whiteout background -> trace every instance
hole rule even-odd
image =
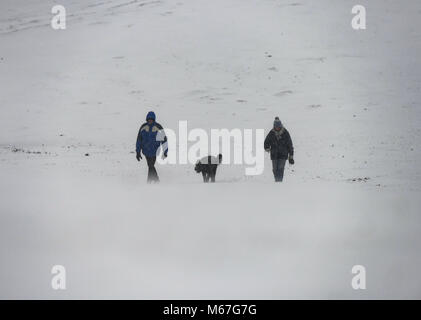
[[[109,1],[77,0],[47,1],[1,0],[0,7],[0,298],[403,298],[421,298],[421,216],[421,127],[420,97],[421,5],[419,1],[317,1],[221,0]],[[179,120],[189,120],[189,128],[271,128],[274,116],[279,116],[291,133],[296,149],[296,166],[287,168],[284,184],[274,184],[267,154],[265,174],[247,179],[241,166],[220,167],[215,185],[204,185],[191,166],[159,166],[161,185],[146,185],[146,162],[138,163],[133,152],[137,132],[148,110],[154,110],[161,125],[176,129]],[[67,267],[67,291],[52,291],[50,270],[55,263]],[[67,8],[67,31],[55,31],[50,26],[52,5],[61,4]],[[356,31],[351,28],[351,8],[356,4],[364,4],[367,11],[367,31]],[[351,267],[357,263],[367,267],[367,291],[351,289]],[[352,182],[347,179],[370,177],[367,182]]]

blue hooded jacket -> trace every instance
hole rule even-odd
[[[142,152],[145,156],[150,157],[155,157],[159,148],[161,144],[167,143],[167,138],[164,133],[163,128],[160,124],[155,121],[156,117],[154,112],[150,111],[146,117],[146,121],[153,120],[153,123],[149,124],[148,122],[144,123],[140,128],[138,133],[136,145],[136,152],[138,153]],[[167,155],[168,149],[166,145],[163,148],[164,154]]]

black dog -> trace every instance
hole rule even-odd
[[[217,169],[217,167],[222,161],[222,154],[219,154],[218,157],[208,156],[203,158],[196,163],[195,168],[195,172],[200,173],[201,171],[203,178],[203,180],[206,184],[210,180],[211,182],[215,182],[215,178]]]

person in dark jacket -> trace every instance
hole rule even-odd
[[[164,133],[163,128],[160,124],[155,121],[156,117],[154,112],[150,111],[146,117],[146,122],[140,127],[137,138],[136,147],[136,158],[139,162],[142,157],[141,153],[145,155],[148,167],[148,174],[147,181],[148,183],[155,182],[159,182],[159,178],[157,172],[155,168],[156,157],[159,150],[160,146],[167,142],[167,138]],[[167,157],[168,149],[165,144],[162,148],[163,148],[163,157]]]
[[[274,122],[273,128],[268,134],[265,139],[264,143],[264,147],[266,151],[270,153],[270,156],[272,161],[273,171],[274,177],[276,182],[283,182],[284,169],[287,158],[290,164],[294,164],[293,153],[294,153],[293,144],[289,133],[277,116]]]
[[[195,167],[195,171],[198,173],[202,173],[203,179],[204,182],[208,184],[209,180],[213,183],[215,182],[217,167],[222,161],[222,154],[219,154],[218,157],[208,156],[201,159],[196,163]]]

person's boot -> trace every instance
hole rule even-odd
[[[155,167],[152,167],[151,170],[151,179],[153,183],[158,183],[160,182],[158,174]]]

